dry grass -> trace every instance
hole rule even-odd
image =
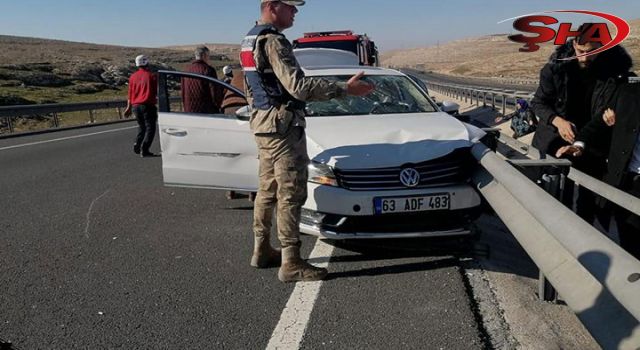
[[[387,52],[382,55],[382,63],[386,66],[415,68],[447,74],[476,77],[493,77],[526,78],[536,79],[540,69],[547,61],[555,46],[549,45],[542,46],[540,50],[534,53],[524,53],[518,52],[519,44],[509,41],[506,35],[492,35],[477,38],[473,38],[455,41],[435,47],[420,48]],[[636,62],[640,62],[640,20],[634,20],[630,22],[631,28],[631,36],[623,43]],[[634,68],[638,71],[638,65]]]
[[[197,46],[204,45],[208,47],[210,51],[216,54],[222,55],[226,55],[229,59],[235,60],[239,56],[240,52],[240,45],[229,44],[207,43],[198,44],[175,46],[165,47],[165,49],[184,51],[194,51]]]
[[[141,53],[149,56],[153,65],[157,68],[183,70],[186,65],[192,61],[191,50],[197,45],[192,45],[173,48],[147,48],[103,45],[55,40],[0,35],[0,100],[15,97],[27,100],[33,103],[54,103],[77,102],[122,99],[126,99],[126,87],[122,79],[117,83],[102,80],[101,73],[119,74],[125,77],[135,69],[133,59]],[[237,63],[236,59],[239,45],[209,44],[212,54],[212,65],[221,71],[222,66]],[[40,81],[53,78],[64,82],[56,86],[52,84],[40,85],[29,81]],[[79,94],[79,89],[97,84],[103,86],[99,89]]]

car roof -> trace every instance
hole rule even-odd
[[[364,71],[366,75],[382,75],[403,76],[407,76],[399,71],[385,68],[365,66],[318,66],[314,67],[302,67],[302,68],[307,76],[325,76],[348,75],[354,75],[360,72]]]

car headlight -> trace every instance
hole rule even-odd
[[[338,187],[338,183],[334,173],[331,167],[323,163],[311,162],[308,167],[309,176],[308,181],[314,183],[325,185],[329,186]]]

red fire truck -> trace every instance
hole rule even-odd
[[[309,33],[305,33],[303,37],[293,41],[294,48],[298,49],[311,48],[323,48],[345,50],[356,54],[359,58],[360,65],[374,66],[378,66],[378,50],[373,41],[371,41],[367,35],[354,34],[350,29],[343,31],[317,32]]]

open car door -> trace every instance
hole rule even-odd
[[[258,186],[258,169],[257,148],[249,126],[248,118],[239,118],[234,115],[195,113],[183,110],[185,106],[180,95],[180,82],[186,79],[194,79],[205,86],[213,85],[233,92],[244,98],[243,92],[224,82],[208,77],[189,73],[166,71],[159,71],[159,128],[162,157],[163,176],[165,185],[170,186],[256,191]]]

